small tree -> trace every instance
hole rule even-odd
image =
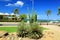
[[[47,10],[47,14],[46,12],[48,19],[49,22],[49,15],[51,14],[51,10]],[[47,24],[48,26],[48,21]]]
[[[21,21],[27,19],[27,18],[26,14],[21,14],[20,17]]]

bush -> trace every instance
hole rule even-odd
[[[40,29],[40,28],[37,23],[32,23],[31,26],[31,30],[30,37],[36,39],[38,39],[42,37],[42,33]]]
[[[21,22],[21,23],[18,28],[18,36],[21,37],[27,37],[31,38],[38,39],[42,37],[42,31],[41,33],[40,28],[37,23],[32,23],[28,25],[24,24],[24,22]]]
[[[19,24],[18,29],[18,36],[21,37],[27,37],[27,36],[29,32],[29,28],[23,23],[25,22],[21,22],[21,24]]]

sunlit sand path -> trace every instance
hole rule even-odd
[[[60,26],[54,25],[40,25],[43,27],[48,28],[52,30],[59,31],[60,33]]]

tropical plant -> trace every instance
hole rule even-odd
[[[34,23],[30,24],[31,29],[30,34],[30,38],[37,39],[41,38],[43,35],[40,29],[40,25],[39,27],[38,25],[35,21]]]
[[[58,8],[58,15],[60,15],[60,8]]]
[[[42,37],[43,35],[40,29],[40,25],[39,27],[37,23],[33,23],[28,25],[24,24],[24,22],[20,22],[22,23],[20,25],[19,23],[18,30],[17,32],[19,37],[27,37],[35,39],[38,39]]]
[[[37,20],[37,16],[38,15],[34,14],[34,22],[38,21]]]
[[[17,19],[16,16],[17,18],[17,14],[19,14],[19,12],[17,8],[13,10],[14,13],[14,21],[17,21],[15,19]]]
[[[19,12],[17,8],[15,9],[14,10],[14,14],[16,14],[14,15],[19,14]]]
[[[57,14],[59,17],[60,13],[60,6],[58,9],[58,14]],[[60,23],[60,20],[59,21]]]
[[[37,16],[34,10],[33,9],[32,15],[30,19],[30,23],[36,22],[37,20]]]
[[[51,15],[51,10],[47,10],[47,13],[46,14],[48,18],[47,24],[48,26],[49,18],[50,13]]]
[[[24,33],[26,29],[24,27],[24,23],[22,21],[21,24],[19,23],[18,29],[17,33],[18,31],[18,36],[23,37],[25,36]]]
[[[26,14],[21,14],[20,17],[21,21],[27,19],[27,18]]]
[[[21,37],[28,37],[30,35],[28,35],[30,31],[29,28],[30,30],[30,26],[26,26],[28,25],[24,24],[24,21],[22,21],[21,24],[19,23],[18,29],[17,33],[18,31],[18,36]]]
[[[34,21],[32,17],[30,17],[30,23],[34,23],[32,22]]]

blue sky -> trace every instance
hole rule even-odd
[[[40,19],[45,19],[46,21],[47,17],[46,12],[49,8],[51,11],[51,13],[49,17],[50,20],[59,20],[60,18],[60,16],[57,16],[58,10],[58,9],[60,6],[60,0],[34,0],[34,9],[37,15],[37,18]],[[7,14],[12,14],[14,9],[17,8],[19,9],[19,13],[22,14],[23,13],[27,15],[28,14],[27,9],[27,7],[29,7],[30,13],[31,15],[32,13],[31,14],[32,10],[32,1],[30,0],[0,0],[0,14],[5,13],[3,14],[9,13]]]

